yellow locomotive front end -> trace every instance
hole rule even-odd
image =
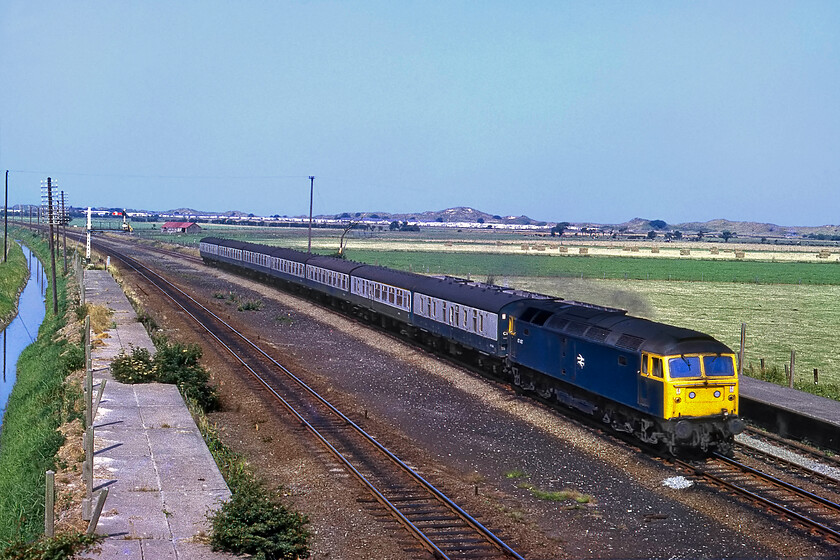
[[[718,416],[729,417],[738,415],[738,383],[734,354],[697,354],[692,355],[666,356],[662,357],[666,382],[665,387],[663,416],[667,419],[709,417]]]

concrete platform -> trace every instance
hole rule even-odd
[[[235,556],[211,552],[207,540],[210,529],[206,516],[231,494],[175,386],[159,384],[125,385],[112,380],[109,368],[111,360],[123,350],[130,352],[132,348],[145,348],[154,353],[153,344],[121,289],[106,271],[87,271],[85,277],[85,293],[87,303],[104,305],[112,309],[115,326],[92,352],[94,383],[108,379],[95,421],[94,496],[104,487],[109,487],[109,494],[97,527],[98,533],[107,535],[100,554],[92,557],[103,560],[120,559],[221,559]]]
[[[740,415],[761,427],[781,436],[809,442],[829,450],[840,452],[840,402],[763,381],[742,376],[740,380]]]

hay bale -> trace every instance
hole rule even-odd
[[[579,254],[583,255],[588,254],[589,249],[585,247],[581,247],[580,249],[579,247]]]
[[[715,247],[714,247],[710,249],[710,253],[713,255],[718,255],[719,253],[719,248]]]
[[[690,249],[680,249],[680,255],[682,256],[686,256],[690,255],[691,251]]]
[[[562,253],[568,253],[568,248],[564,246],[560,246],[558,249],[559,252]]]
[[[522,244],[521,246],[521,250],[526,251],[529,249],[529,245],[527,244]]]
[[[745,251],[741,250],[735,250],[734,253],[736,258],[741,259],[745,257]]]
[[[658,254],[660,251],[659,247],[652,247],[651,249],[651,253]]]
[[[639,247],[635,246],[631,248],[631,252],[636,253],[640,252],[640,251]]]

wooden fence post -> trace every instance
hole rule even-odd
[[[738,373],[739,377],[743,374],[743,370],[745,347],[746,323],[741,323],[740,348],[738,356]]]
[[[83,476],[86,489],[85,490],[86,497],[82,500],[82,519],[87,520],[91,519],[91,508],[93,484],[93,466],[94,444],[94,431],[92,426],[87,428],[84,437],[84,445],[85,459],[83,465]]]
[[[86,532],[87,535],[92,535],[95,530],[109,492],[109,490],[106,486],[99,494]]]
[[[91,345],[90,322],[90,315],[85,317],[84,335],[86,376],[85,381],[85,413],[86,427],[90,427],[93,423],[92,408],[92,390]]]
[[[51,470],[46,470],[46,477],[45,502],[45,536],[51,538],[54,536],[54,530],[55,524],[54,520],[55,510],[55,472]]]
[[[790,364],[789,383],[789,388],[793,388],[794,384],[794,378],[795,362],[795,350],[791,350]]]

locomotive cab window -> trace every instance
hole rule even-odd
[[[663,373],[662,362],[661,358],[653,357],[651,360],[650,374],[655,377],[659,378],[663,378]]]
[[[669,374],[671,378],[683,378],[702,377],[700,357],[696,356],[680,356],[668,359]]]
[[[730,376],[734,376],[735,374],[734,362],[731,356],[726,356],[712,355],[712,356],[703,356],[703,364],[705,375],[709,377]]]

